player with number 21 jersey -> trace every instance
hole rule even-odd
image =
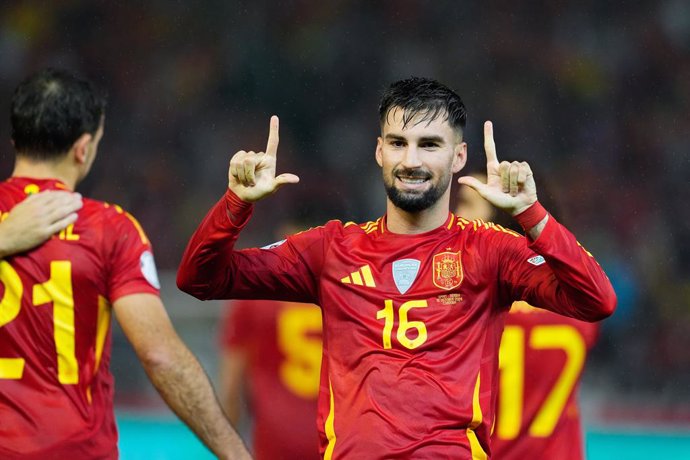
[[[85,198],[77,221],[33,251],[0,260],[0,440],[0,457],[30,459],[117,458],[117,433],[112,405],[113,379],[109,371],[111,343],[111,304],[120,297],[136,293],[158,294],[159,287],[149,241],[136,220],[119,207]],[[14,177],[0,184],[0,212],[7,212],[29,194],[44,190],[65,189],[65,185],[57,180]],[[19,451],[26,454],[15,457]]]

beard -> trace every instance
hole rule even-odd
[[[419,178],[431,181],[432,177],[431,173],[426,170],[419,169],[415,170],[408,170],[400,168],[393,171],[389,177],[384,176],[384,186],[388,197],[393,204],[404,211],[411,213],[416,213],[428,209],[436,203],[446,191],[450,182],[451,174],[446,174],[441,177],[437,183],[430,182],[430,187],[426,190],[422,192],[412,191],[404,191],[395,187],[395,180],[396,176],[402,176],[410,178]]]

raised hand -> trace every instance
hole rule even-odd
[[[47,191],[30,195],[11,210],[0,225],[0,257],[16,254],[33,248],[43,243],[52,236],[77,220],[77,212],[83,205],[81,195],[65,191]]]
[[[463,176],[458,179],[459,183],[470,187],[477,191],[481,196],[495,206],[509,213],[513,216],[521,213],[537,201],[536,186],[530,166],[525,162],[513,162],[503,161],[499,163],[497,157],[495,144],[493,136],[493,127],[491,121],[486,121],[484,125],[484,145],[487,161],[487,180],[486,184],[471,176]]]
[[[273,193],[283,185],[299,182],[299,177],[293,174],[286,173],[276,176],[276,166],[277,150],[279,142],[279,120],[277,116],[271,116],[270,127],[266,151],[257,153],[250,151],[239,151],[231,158],[228,173],[228,187],[241,199],[248,202],[255,202]]]

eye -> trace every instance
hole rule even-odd
[[[405,142],[401,140],[391,140],[389,144],[394,147],[403,147],[405,146]]]
[[[420,147],[426,149],[435,149],[439,147],[438,143],[434,142],[424,142],[420,144]]]

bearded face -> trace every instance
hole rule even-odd
[[[427,209],[436,204],[448,188],[451,179],[450,164],[448,167],[438,175],[434,175],[428,168],[422,167],[413,169],[400,166],[396,167],[389,173],[383,172],[384,186],[388,197],[395,206],[409,213],[416,213]]]
[[[453,174],[463,167],[466,156],[466,145],[458,134],[442,116],[431,120],[424,119],[424,113],[405,122],[402,109],[393,109],[382,125],[382,134],[377,143],[376,159],[382,170],[383,180],[389,202],[397,208],[408,213],[417,213],[434,207],[444,195],[449,196],[450,181]]]

